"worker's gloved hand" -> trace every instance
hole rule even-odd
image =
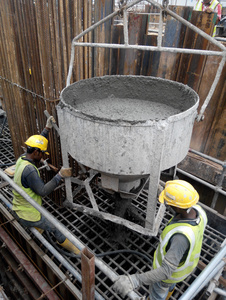
[[[63,178],[71,177],[72,175],[72,168],[67,168],[61,167],[60,172],[59,170],[59,175]]]
[[[47,127],[51,129],[53,127],[53,123],[57,123],[56,122],[53,116],[51,116],[47,119],[46,126]]]
[[[134,275],[122,275],[118,277],[113,286],[113,288],[117,293],[122,295],[122,297],[125,297],[128,293],[132,291],[137,287],[139,286],[138,282],[136,278],[136,277],[135,273]]]

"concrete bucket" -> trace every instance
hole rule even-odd
[[[152,176],[152,184],[157,185],[161,171],[176,165],[185,157],[188,151],[194,122],[197,112],[199,97],[191,88],[180,83],[153,77],[116,75],[99,77],[78,81],[66,87],[61,93],[61,101],[57,107],[61,139],[62,151],[70,154],[77,162],[101,173],[101,183],[103,187],[112,192],[119,192],[122,198],[130,197],[132,191],[140,185],[140,179]]]

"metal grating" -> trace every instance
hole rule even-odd
[[[7,118],[5,124],[4,123],[4,116],[0,116],[0,133],[1,131],[0,140],[0,167],[4,168],[3,167],[16,161],[15,160],[15,159],[12,145],[10,132],[8,127],[7,120]]]
[[[153,259],[153,255],[158,243],[158,237],[147,237],[121,226],[116,227],[112,226],[113,223],[66,208],[59,207],[46,196],[43,200],[43,205],[58,221],[62,223],[84,244],[97,255],[104,252],[126,249],[137,251],[147,255],[151,261]],[[150,270],[150,263],[143,257],[130,253],[119,253],[112,255],[108,255],[101,258],[110,268],[120,275],[127,273],[144,272]],[[205,232],[201,256],[201,261],[206,265],[215,256],[226,237],[225,235],[212,228],[208,225]],[[112,290],[112,282],[96,267],[95,288],[104,299],[114,300],[123,299]],[[93,193],[101,211],[111,211],[114,207],[114,202],[109,198],[95,185],[93,185]],[[191,275],[184,281],[178,284],[171,298],[175,300],[179,298],[199,274],[200,270],[196,269],[195,273]],[[12,144],[7,142],[3,147],[1,142],[1,151],[4,149],[3,156],[1,152],[0,163],[1,165],[15,161],[12,148]],[[139,197],[133,204],[141,215],[145,213],[147,197],[147,193],[144,189]],[[75,201],[78,204],[89,206],[90,201],[86,192],[81,192],[76,197]],[[12,192],[8,186],[1,189],[1,193],[10,201],[12,200]],[[76,270],[80,272],[80,260],[75,258],[67,258]],[[166,211],[164,218],[160,227],[160,232],[167,222],[171,217],[170,211]],[[45,248],[44,250],[59,267],[65,274],[67,271]],[[143,286],[138,289],[138,294],[143,295],[148,295],[148,286]],[[70,275],[71,281],[81,290],[81,285]],[[120,230],[120,237],[117,241],[113,237],[116,230]],[[9,130],[5,127],[4,134],[9,134]],[[45,247],[40,245],[41,248]]]

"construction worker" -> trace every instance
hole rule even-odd
[[[46,184],[42,180],[38,169],[36,166],[40,161],[47,150],[48,142],[47,138],[53,122],[55,121],[52,115],[47,120],[46,126],[40,135],[34,135],[28,138],[25,143],[27,147],[26,153],[20,156],[16,163],[14,178],[14,182],[28,194],[33,199],[40,205],[42,205],[42,197],[43,197],[49,194],[58,186],[62,179],[71,176],[71,168],[66,168],[62,167],[58,173]],[[13,190],[14,197],[13,198],[13,206],[12,208],[21,224],[26,227],[34,227],[41,232],[45,230],[53,233],[60,245],[70,251],[79,254],[80,252],[63,234],[36,209],[17,192],[18,191]]]
[[[217,13],[217,19],[216,24],[221,20],[222,11],[222,7],[220,3],[216,0],[198,0],[195,6],[194,5],[194,10],[198,11],[202,11],[205,12],[210,13],[214,12]],[[216,26],[214,28],[213,37],[215,36],[216,32]]]
[[[206,214],[202,208],[195,204],[199,201],[199,196],[197,192],[191,184],[182,180],[167,181],[164,189],[159,196],[159,201],[168,205],[173,209],[175,215],[168,223],[162,232],[160,238],[160,242],[155,252],[153,260],[153,270],[141,274],[125,275],[119,276],[113,285],[113,289],[124,297],[127,294],[141,285],[149,285],[149,292],[150,294],[148,299],[153,300],[164,300],[169,298],[173,292],[176,283],[182,281],[194,270],[198,263],[202,245],[203,235],[207,221]]]

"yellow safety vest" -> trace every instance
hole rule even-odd
[[[172,274],[170,278],[163,282],[170,283],[176,283],[184,280],[194,269],[198,263],[201,250],[204,230],[207,223],[207,219],[205,211],[198,205],[193,207],[199,212],[200,222],[195,227],[187,223],[176,223],[170,224],[171,219],[168,224],[163,231],[160,237],[160,242],[156,250],[154,255],[153,268],[155,269],[161,266],[167,251],[166,251],[168,243],[173,235],[177,233],[180,233],[186,236],[188,240],[190,245],[188,253],[185,261],[181,262],[177,269]]]
[[[41,219],[41,215],[39,211],[34,208],[31,204],[20,195],[17,191],[13,190],[14,197],[13,198],[13,205],[12,209],[16,212],[19,217],[25,220],[35,222],[40,220]],[[22,173],[24,169],[27,165],[31,164],[28,160],[23,160],[21,156],[17,161],[15,170],[14,181],[17,185],[21,188],[33,199],[41,206],[42,204],[42,198],[31,190],[30,188],[26,188],[22,186],[21,179]],[[40,174],[37,168],[32,164],[37,170],[39,176],[41,175]]]
[[[203,1],[201,0],[199,0],[196,5],[195,8],[195,10],[200,11],[202,11],[202,7]],[[219,3],[217,0],[214,0],[210,3],[212,4],[208,7],[214,10]]]

